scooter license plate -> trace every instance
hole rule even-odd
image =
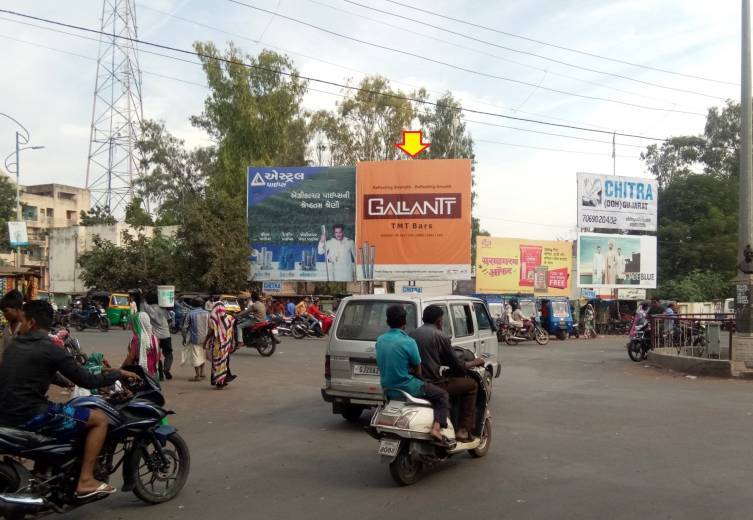
[[[382,456],[395,457],[399,450],[401,441],[394,439],[381,439],[378,450],[378,454]]]

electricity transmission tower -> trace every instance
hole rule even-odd
[[[101,24],[102,35],[100,39],[90,134],[86,184],[91,193],[92,207],[98,206],[117,216],[123,213],[133,194],[133,184],[140,172],[135,146],[139,135],[142,118],[142,84],[136,43],[125,38],[137,39],[135,0],[103,0]]]

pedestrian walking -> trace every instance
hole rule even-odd
[[[128,353],[122,365],[125,366],[137,365],[141,366],[148,375],[154,378],[158,378],[158,369],[160,358],[159,342],[153,332],[150,316],[144,312],[137,312],[131,319],[133,335],[129,344]]]
[[[231,381],[235,379],[230,370],[230,355],[232,351],[233,343],[233,320],[227,313],[224,305],[220,300],[213,306],[209,320],[209,329],[206,337],[204,341],[204,349],[208,348],[211,356],[212,365],[211,370],[211,384],[219,390],[225,388]]]
[[[167,310],[158,306],[158,299],[156,291],[150,291],[139,305],[140,310],[146,312],[151,320],[152,329],[158,340],[160,349],[164,359],[160,361],[159,368],[159,379],[172,379],[171,369],[173,361],[172,339],[169,326],[168,314]]]
[[[204,302],[199,297],[192,302],[193,307],[184,323],[184,349],[182,357],[182,364],[189,360],[195,371],[195,376],[188,380],[194,382],[199,381],[205,378],[204,369],[206,361],[206,356],[203,343],[208,334],[210,313],[204,309]]]

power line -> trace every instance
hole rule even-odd
[[[501,30],[465,20],[453,17],[393,0],[384,0],[390,3],[445,19],[453,21],[474,27],[535,43],[607,61],[673,75],[716,83],[730,85],[740,87],[738,83],[715,79],[697,75],[687,74],[647,65],[601,55],[564,46]]]
[[[371,74],[367,72],[313,56],[287,49],[283,47],[273,45],[267,42],[249,37],[217,27],[209,25],[143,4],[139,3],[140,8],[146,9],[181,21],[251,42],[255,45],[262,45],[266,47],[279,50],[288,54],[301,57],[367,76]],[[522,114],[526,114],[538,117],[580,125],[595,127],[613,131],[607,127],[599,125],[586,123],[558,117],[503,106],[469,97],[468,100],[478,104]],[[472,50],[507,61],[541,71],[546,73],[545,69],[503,58],[492,54],[466,47],[460,47]],[[413,88],[422,88],[421,86],[399,80],[387,78],[392,84],[403,85]],[[431,89],[425,89],[429,92],[441,95],[445,93]],[[585,81],[560,74],[555,74],[559,76],[580,81]],[[314,0],[308,0],[323,5],[328,5]],[[598,84],[586,81],[590,84]],[[34,27],[43,27],[34,25]]]
[[[554,152],[596,156],[612,158],[611,151],[603,153],[564,149],[558,148],[542,147],[538,146],[504,142],[500,141],[484,139],[474,139],[474,142],[496,144],[506,146]],[[635,157],[627,155],[619,155],[618,153],[617,158],[624,158],[635,159]]]
[[[414,36],[418,36],[482,55],[530,69],[545,73],[545,76],[555,76],[582,83],[646,99],[650,99],[670,104],[674,107],[679,106],[675,103],[668,100],[647,95],[580,78],[559,73],[537,66],[509,59],[499,55],[471,47],[466,46],[444,39],[421,33],[396,25],[373,18],[328,4],[319,0],[307,0],[310,2],[340,12],[408,33]],[[530,93],[532,94],[539,89],[535,89]]]
[[[125,39],[140,44],[217,61],[228,64],[237,65],[290,77],[296,77],[308,81],[339,87],[345,89],[388,98],[397,99],[440,108],[446,108],[442,104],[423,99],[419,99],[401,95],[381,92],[341,83],[269,68],[264,66],[209,55],[192,50],[188,50],[120,35],[39,17],[1,8],[0,13],[4,13],[51,24],[115,38]],[[614,132],[592,128],[554,123],[461,107],[458,111],[538,124],[596,133],[663,142],[667,140],[666,138],[658,138],[621,132]],[[192,62],[178,58],[170,57],[177,60]],[[149,52],[142,49],[141,52]]]
[[[648,110],[669,113],[676,113],[706,117],[705,113],[657,107],[608,98],[577,93],[538,85],[529,82],[476,70],[400,49],[377,43],[371,42],[350,36],[301,20],[277,12],[276,16],[314,29],[319,31],[362,44],[385,50],[443,66],[456,70],[479,76],[525,86],[534,87],[551,92],[578,98],[628,106]],[[272,15],[272,11],[237,0],[226,0],[229,2]]]
[[[484,40],[456,31],[443,27],[434,25],[426,22],[369,6],[350,0],[342,0],[348,3],[387,15],[404,19],[474,41],[509,51],[530,56],[569,67],[586,71],[614,77],[658,88],[720,100],[725,100],[725,98],[692,90],[672,87],[634,78],[629,76],[600,70],[574,64],[532,52],[505,46],[500,44]],[[227,0],[235,3],[237,0]]]

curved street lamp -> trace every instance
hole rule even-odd
[[[20,198],[20,161],[19,155],[22,150],[36,150],[44,148],[44,146],[21,146],[26,145],[30,142],[30,134],[27,128],[17,120],[6,113],[0,112],[0,115],[10,120],[18,126],[23,132],[16,130],[15,135],[15,151],[6,157],[4,164],[9,173],[11,173],[10,166],[14,166],[14,171],[16,178],[16,217],[18,221],[22,221]],[[20,255],[19,248],[17,248],[15,262],[16,268],[20,268]],[[9,163],[10,157],[15,155],[15,163]]]

